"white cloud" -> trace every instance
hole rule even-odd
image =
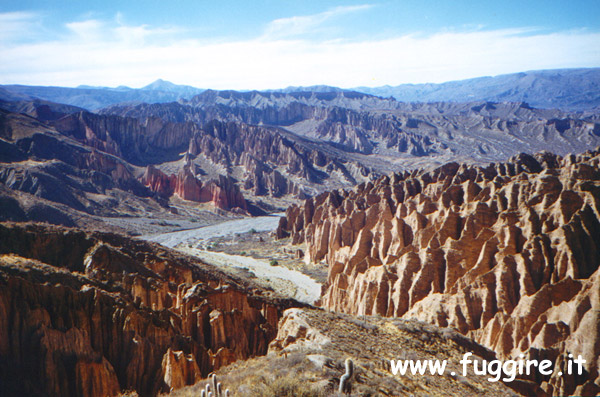
[[[600,66],[600,53],[597,45],[600,41],[600,33],[585,31],[538,33],[529,29],[447,32],[429,35],[406,35],[374,40],[350,41],[344,40],[326,41],[268,36],[236,41],[203,41],[195,39],[182,40],[180,31],[139,26],[128,26],[119,21],[88,20],[69,24],[69,35],[60,39],[28,43],[21,43],[8,40],[0,41],[0,53],[4,54],[0,67],[0,84],[10,83],[75,86],[81,84],[109,86],[127,85],[139,88],[158,78],[204,88],[225,89],[264,89],[300,85],[326,84],[343,87],[394,85],[404,83],[436,82],[538,69]],[[297,33],[331,16],[321,16],[310,21],[293,22]],[[333,9],[331,15],[352,11]],[[289,25],[288,21],[277,26]]]
[[[35,32],[35,25],[40,19],[39,15],[29,12],[9,12],[7,13],[0,13],[0,42],[4,42],[31,37],[33,32]]]
[[[289,37],[308,33],[312,33],[314,29],[331,19],[335,17],[368,9],[373,6],[366,4],[365,5],[349,6],[339,6],[321,13],[305,16],[296,16],[285,18],[277,19],[270,22],[265,31],[264,38],[276,38]]]
[[[73,38],[81,40],[90,41],[102,40],[105,27],[104,23],[98,20],[91,19],[89,20],[67,23],[66,26],[69,31],[71,31],[74,36]]]

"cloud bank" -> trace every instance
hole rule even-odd
[[[224,89],[262,89],[323,84],[344,87],[395,85],[406,83],[441,82],[466,78],[541,69],[600,66],[600,33],[585,30],[548,33],[530,28],[494,30],[448,31],[431,34],[413,34],[368,40],[319,40],[310,34],[320,27],[324,27],[335,18],[368,9],[369,5],[348,7],[338,7],[319,14],[273,20],[257,37],[243,40],[232,40],[185,37],[183,29],[153,27],[144,25],[134,26],[123,24],[119,16],[113,20],[88,19],[64,24],[62,33],[24,41],[18,32],[27,32],[40,16],[29,13],[0,13],[0,52],[4,55],[0,67],[0,84],[13,84],[76,86],[82,84],[107,86],[128,85],[137,88],[159,78],[203,88]]]

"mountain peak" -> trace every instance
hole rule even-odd
[[[146,86],[142,87],[142,89],[153,90],[168,90],[177,87],[177,85],[168,81],[162,79],[158,79]]]

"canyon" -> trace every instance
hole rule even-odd
[[[70,226],[97,222],[99,217],[134,216],[188,212],[202,202],[215,212],[222,210],[235,215],[264,215],[324,192],[372,181],[381,175],[417,168],[431,168],[452,161],[480,164],[502,160],[523,151],[534,152],[545,149],[558,154],[577,153],[600,144],[600,116],[594,112],[572,112],[533,108],[524,102],[510,103],[477,102],[459,103],[407,103],[350,91],[328,92],[244,92],[207,90],[191,98],[168,103],[117,104],[92,113],[77,107],[40,100],[0,101],[0,195],[8,211],[4,211],[3,219],[43,221]]]
[[[314,395],[336,391],[346,358],[356,359],[356,391],[390,396],[403,393],[513,395],[594,395],[600,392],[600,136],[600,113],[592,93],[594,80],[575,84],[576,77],[594,75],[594,70],[525,73],[496,79],[495,89],[486,79],[439,86],[379,87],[399,96],[419,93],[432,101],[406,102],[356,91],[322,87],[247,92],[200,90],[159,81],[141,90],[10,86],[0,87],[0,395],[157,395],[161,393],[195,392],[209,374],[217,373],[240,394],[265,391],[279,378],[304,382]],[[510,384],[492,384],[478,377],[391,378],[389,358],[456,358],[468,350],[483,359],[550,359],[565,375],[527,375]],[[583,375],[567,374],[569,353],[586,359]],[[581,94],[559,84],[563,78],[581,89]],[[563,94],[544,101],[539,90]],[[494,95],[470,98],[481,89]],[[435,102],[435,95],[452,95],[443,102]]]
[[[115,395],[124,390],[136,391],[140,395],[153,395],[194,383],[212,371],[237,360],[265,354],[269,343],[277,335],[278,321],[286,307],[302,307],[298,302],[279,297],[247,281],[236,279],[196,259],[147,243],[108,233],[90,233],[52,226],[4,224],[0,227],[0,369],[2,379],[0,392],[4,395],[39,395],[84,396]]]

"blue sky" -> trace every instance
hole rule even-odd
[[[0,65],[0,84],[26,84],[76,86],[80,84],[111,86],[125,85],[139,87],[161,78],[180,84],[219,89],[264,89],[300,85],[324,84],[344,87],[394,85],[409,83],[437,82],[539,69],[600,66],[600,0],[544,1],[426,1],[180,1],[22,1],[0,3],[0,51],[3,55]]]

